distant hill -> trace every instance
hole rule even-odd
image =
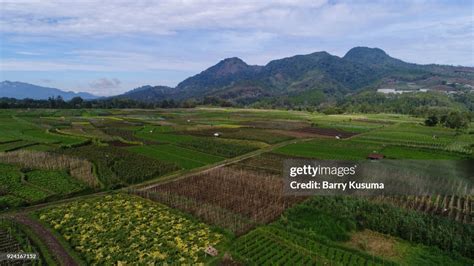
[[[158,99],[162,99],[167,98],[173,89],[173,88],[165,86],[153,86],[147,85],[132,90],[120,95],[114,96],[114,98],[122,98],[145,102],[153,102],[157,100]]]
[[[300,55],[274,60],[263,66],[249,65],[242,60],[236,57],[225,59],[198,74],[184,80],[174,88],[159,86],[145,86],[119,96],[132,99],[150,102],[168,99],[180,100],[191,99],[202,99],[206,97],[216,97],[242,105],[264,102],[276,105],[297,104],[316,105],[368,90],[374,92],[378,89],[431,90],[441,85],[450,87],[454,91],[468,90],[474,86],[474,68],[437,65],[421,65],[408,63],[390,56],[380,48],[356,47],[349,50],[344,57],[335,56],[325,52],[317,52],[305,55]]]
[[[39,100],[43,99],[47,99],[50,97],[54,97],[61,96],[65,100],[69,100],[74,97],[78,96],[86,100],[94,99],[98,98],[98,97],[89,93],[81,92],[77,93],[69,91],[70,92],[63,91],[59,89],[39,86],[27,83],[7,81],[2,81],[4,82],[0,82],[0,98],[3,97],[21,99],[27,98]]]

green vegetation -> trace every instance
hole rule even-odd
[[[336,197],[314,197],[304,203],[289,210],[279,222],[283,226],[303,230],[306,235],[337,241],[348,240],[350,232],[356,229],[368,229],[401,238],[413,242],[436,247],[442,250],[462,255],[469,258],[473,258],[474,243],[471,237],[474,233],[474,225],[457,223],[441,217],[432,216],[414,211],[400,209],[388,204],[375,203],[362,198]]]
[[[0,141],[6,141],[21,140],[48,144],[55,143],[59,143],[63,145],[69,145],[82,142],[84,139],[73,137],[65,136],[49,132],[47,129],[42,128],[38,125],[27,120],[16,116],[10,115],[5,115],[3,113],[0,117],[0,130],[2,133],[0,137]]]
[[[197,263],[205,261],[204,249],[209,245],[215,246],[223,240],[223,235],[212,231],[208,226],[190,219],[177,212],[172,210],[165,206],[137,197],[124,194],[114,194],[70,203],[56,207],[42,210],[37,213],[38,218],[60,234],[82,257],[89,264],[144,264],[157,262],[172,264],[177,262],[184,263]]]
[[[27,182],[40,187],[47,188],[47,190],[54,192],[55,194],[66,195],[71,193],[78,192],[87,188],[84,184],[74,179],[68,174],[64,171],[52,171],[38,170],[34,170],[26,173],[25,179]]]
[[[172,163],[154,160],[148,157],[131,152],[121,148],[110,146],[104,146],[88,145],[86,146],[62,150],[58,151],[64,154],[74,156],[88,160],[94,163],[97,168],[97,174],[103,184],[107,187],[118,187],[130,184],[134,184],[140,182],[169,173],[178,169],[178,166]]]
[[[182,168],[186,169],[190,169],[202,166],[209,164],[215,163],[224,159],[223,157],[216,156],[193,150],[169,144],[162,144],[164,145],[144,146],[132,146],[127,148],[128,150],[156,159],[170,162],[175,163]]]
[[[0,164],[0,171],[3,175],[0,175],[0,183],[2,187],[2,194],[8,196],[0,200],[5,204],[2,209],[18,205],[20,199],[22,204],[28,202],[37,202],[45,199],[52,194],[51,193],[42,189],[27,183],[23,181],[24,179],[24,175],[19,168],[11,165]]]
[[[272,132],[269,134],[268,130],[257,129],[253,128],[248,128],[244,127],[238,128],[213,127],[213,128],[197,131],[185,131],[184,134],[190,134],[200,136],[211,136],[215,133],[219,134],[219,138],[234,139],[251,140],[263,142],[267,143],[272,144],[292,139],[293,138],[276,132]]]
[[[341,140],[320,138],[305,142],[302,142],[285,146],[276,150],[275,152],[287,155],[321,159],[329,159],[352,160],[365,159],[367,155],[382,148],[382,145],[374,143],[368,143],[356,141],[351,139],[349,140]]]
[[[365,160],[370,153],[381,153],[388,159],[415,159],[403,161],[408,173],[429,168],[443,176],[449,184],[451,177],[463,178],[452,166],[473,158],[474,140],[474,123],[469,123],[466,128],[451,128],[438,122],[428,127],[423,118],[397,114],[340,114],[336,108],[327,115],[322,113],[274,110],[218,108],[189,108],[185,109],[66,109],[0,110],[0,208],[5,216],[16,218],[24,213],[51,239],[56,239],[76,261],[88,264],[202,263],[213,264],[230,262],[248,265],[436,265],[473,265],[472,197],[464,195],[447,196],[441,195],[360,198],[340,197],[295,197],[284,194],[281,177],[284,160],[303,158],[350,160]],[[295,94],[288,99],[292,104],[305,105],[305,98]],[[214,258],[203,252],[211,245],[220,253]],[[39,203],[48,204],[25,209],[19,208]],[[58,206],[51,201],[68,198]],[[383,160],[397,168],[397,161]],[[326,95],[314,93],[314,101]],[[110,192],[123,187],[122,192]]]
[[[0,209],[4,210],[5,209],[44,201],[54,196],[64,196],[84,190],[88,187],[70,176],[70,175],[63,171],[54,171],[38,170],[28,171],[28,169],[22,169],[16,166],[4,164],[0,164],[0,187],[1,191],[0,200]]]
[[[31,265],[46,265],[51,262],[49,252],[48,252],[40,247],[36,246],[36,244],[22,229],[22,228],[15,223],[9,220],[1,218],[0,223],[0,252],[5,253],[18,253],[22,252],[29,253],[34,253],[38,256]]]
[[[428,117],[425,121],[425,125],[427,126],[431,126],[432,127],[437,125],[438,123],[446,127],[456,129],[464,129],[468,127],[470,122],[472,118],[472,115],[468,113],[462,113],[454,111],[452,111],[447,114],[433,114]]]

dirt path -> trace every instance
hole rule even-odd
[[[45,228],[39,222],[34,220],[22,213],[11,217],[12,219],[19,223],[24,225],[31,229],[37,236],[43,242],[54,257],[55,257],[56,261],[60,263],[60,265],[65,265],[69,266],[78,265],[74,260],[67,252],[56,238]]]

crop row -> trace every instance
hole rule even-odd
[[[58,171],[36,170],[24,173],[17,167],[10,165],[0,164],[0,172],[2,173],[0,176],[0,210],[3,210],[7,208],[21,206],[30,203],[34,203],[44,201],[53,196],[62,196],[81,191],[86,189],[86,185],[73,178],[63,171]]]
[[[264,146],[264,143],[241,140],[221,139],[214,137],[202,137],[180,134],[174,134],[169,131],[171,131],[170,127],[160,126],[158,127],[145,127],[135,132],[136,136],[141,139],[162,143],[167,143],[182,147],[217,156],[229,158],[244,154],[255,150]]]
[[[25,168],[49,170],[65,170],[72,176],[91,187],[96,189],[100,185],[93,173],[93,165],[88,161],[69,156],[52,153],[28,151],[14,151],[16,152],[0,153],[0,162],[18,165]]]
[[[189,219],[167,207],[142,198],[125,194],[115,194],[65,204],[54,208],[45,209],[37,212],[37,217],[43,222],[59,233],[80,255],[88,264],[113,265],[121,264],[142,265],[153,263],[165,264],[182,263],[199,263],[205,260],[204,250],[209,246],[218,247],[218,243],[222,241],[223,236],[210,230],[208,226]]]
[[[17,253],[21,252],[30,253],[34,253],[38,256],[36,260],[30,260],[24,261],[20,260],[10,261],[1,261],[1,265],[44,265],[44,261],[42,255],[39,250],[25,233],[25,232],[20,229],[17,224],[9,220],[2,218],[0,221],[0,252],[4,254],[9,253]]]
[[[270,174],[281,175],[283,170],[283,160],[290,158],[281,154],[271,153],[266,153],[246,159],[231,166],[237,169],[243,169]]]
[[[262,230],[259,228],[239,238],[233,245],[233,252],[237,259],[247,265],[325,265],[329,264],[328,260],[322,258],[304,247],[293,245],[284,239],[278,237]]]
[[[168,162],[155,160],[145,156],[131,152],[121,148],[110,146],[104,146],[88,145],[75,148],[61,150],[60,152],[64,154],[85,159],[92,162],[96,165],[98,174],[103,184],[108,187],[115,186],[120,186],[128,184],[138,183],[148,179],[166,174],[179,169],[177,165]]]
[[[474,225],[459,223],[445,218],[396,207],[390,204],[377,203],[363,198],[339,197],[314,197],[291,209],[285,213],[286,223],[297,229],[304,229],[308,235],[315,234],[324,236],[332,240],[348,240],[348,232],[357,229],[368,229],[429,246],[434,246],[446,251],[457,253],[473,259],[474,242],[472,238],[474,231]]]
[[[285,196],[283,192],[283,180],[277,176],[264,175],[253,172],[228,168],[220,168],[193,176],[149,188],[143,193],[139,194],[191,213],[209,223],[225,227],[239,234],[246,232],[257,224],[270,222],[279,216],[285,209],[304,199]]]
[[[218,133],[220,138],[236,139],[247,140],[259,141],[271,144],[281,142],[287,140],[292,139],[292,137],[274,132],[270,132],[267,130],[246,127],[234,128],[222,128],[215,128],[200,130],[184,131],[183,134],[191,134],[191,135],[212,137],[214,133]]]
[[[0,152],[6,152],[15,150],[23,148],[37,144],[37,143],[29,141],[19,140],[18,141],[14,141],[5,143],[4,144],[0,144]]]
[[[377,257],[367,255],[357,251],[353,251],[349,249],[326,244],[322,242],[315,241],[310,238],[302,236],[275,226],[271,225],[270,226],[260,227],[241,237],[234,243],[233,250],[239,260],[247,264],[251,264],[260,265],[264,264],[273,265],[367,265],[392,265],[392,262],[383,260]]]
[[[375,200],[391,203],[397,206],[430,214],[438,215],[452,219],[459,222],[468,223],[473,223],[473,211],[474,213],[472,197],[468,196],[464,197],[455,196],[439,195],[433,196],[429,195],[427,196],[397,196],[399,197],[391,196],[379,197]]]
[[[170,144],[164,144],[160,145],[145,145],[131,146],[126,149],[149,157],[155,159],[169,162],[178,164],[182,168],[186,169],[190,169],[202,166],[220,161],[224,159],[223,157],[216,156],[190,149]]]

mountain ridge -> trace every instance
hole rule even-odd
[[[380,48],[354,47],[341,57],[330,54],[324,51],[286,57],[269,61],[266,65],[250,65],[238,57],[232,57],[221,60],[216,64],[194,75],[183,80],[174,87],[145,85],[119,95],[107,97],[112,98],[128,99],[150,103],[171,100],[177,101],[194,100],[200,101],[210,97],[240,105],[250,105],[261,103],[274,106],[303,105],[315,106],[340,100],[345,97],[359,94],[363,92],[388,91],[426,91],[431,90],[449,93],[472,90],[474,86],[474,68],[431,64],[425,65],[410,63],[392,57]]]
[[[69,100],[75,97],[80,97],[86,100],[90,100],[99,98],[98,96],[88,93],[84,92],[80,92],[66,91],[60,89],[40,86],[28,83],[16,81],[10,81],[6,80],[1,82],[0,83],[0,97],[13,98],[20,99],[24,99],[28,98],[38,100],[45,100],[50,97],[54,97],[61,96],[65,100]]]

